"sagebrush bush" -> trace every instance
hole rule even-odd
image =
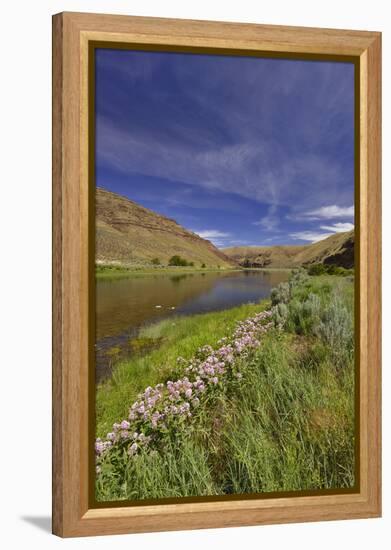
[[[342,358],[352,353],[354,341],[353,317],[339,296],[334,295],[329,304],[325,307],[315,328],[315,332],[324,342],[330,346],[333,354],[336,358]]]
[[[278,287],[272,289],[271,294],[271,301],[273,306],[274,306],[281,303],[287,304],[290,300],[291,296],[290,291],[290,287],[289,283],[285,282],[281,283],[277,286]]]
[[[344,361],[353,351],[353,338],[354,340],[352,306],[342,299],[343,292],[338,284],[333,289],[327,281],[319,280],[316,285],[312,284],[303,272],[295,272],[289,282],[291,299],[286,303],[287,311],[273,310],[273,316],[276,324],[279,320],[289,331],[301,335],[309,335],[318,337],[331,348],[334,358]]]
[[[304,301],[296,297],[288,304],[287,323],[287,327],[291,332],[295,332],[298,334],[313,334],[314,326],[318,323],[320,319],[321,303],[320,298],[316,294],[310,293]]]
[[[272,309],[273,319],[275,326],[280,327],[284,327],[285,324],[288,318],[289,312],[289,311],[288,307],[286,303],[281,302],[273,306]]]
[[[320,299],[318,295],[313,293],[310,293],[307,299],[303,305],[303,310],[306,317],[312,318],[315,324],[319,317],[321,309],[321,303]]]
[[[303,268],[301,267],[293,270],[289,279],[289,284],[291,291],[295,289],[296,287],[304,285],[309,281],[309,277],[307,271]]]

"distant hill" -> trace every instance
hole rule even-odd
[[[280,245],[282,246],[259,247],[255,246],[249,247],[235,247],[223,249],[224,253],[242,266],[255,267],[286,268],[294,267],[316,263],[331,264],[347,268],[354,268],[354,230],[347,232],[334,234],[323,240],[308,245],[296,246]]]
[[[234,261],[229,258],[209,241],[186,229],[173,220],[158,214],[124,197],[100,188],[96,188],[96,261],[102,263],[111,263],[116,262],[127,266],[136,265],[151,265],[153,259],[158,258],[162,265],[166,265],[172,256],[178,255],[199,267],[204,264],[208,267],[232,267]]]

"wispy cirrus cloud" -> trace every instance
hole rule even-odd
[[[253,222],[253,225],[259,226],[268,232],[277,230],[280,223],[280,218],[277,214],[277,207],[275,204],[271,204],[268,209],[267,215],[260,219],[259,221]]]
[[[314,231],[300,231],[298,232],[292,233],[291,232],[290,237],[295,240],[312,242],[317,242],[326,238],[332,235],[334,233],[325,233]]]
[[[202,238],[211,241],[215,246],[220,247],[228,246],[227,242],[230,242],[231,237],[232,237],[230,233],[212,229],[205,230],[194,230],[192,231]]]
[[[96,134],[98,160],[123,173],[140,173],[203,188],[209,190],[236,195],[269,205],[270,211],[260,226],[273,228],[279,223],[275,213],[278,206],[295,204],[299,201],[301,205],[309,207],[324,202],[327,197],[346,200],[347,190],[343,184],[347,177],[346,168],[337,162],[333,163],[325,156],[319,153],[298,152],[294,156],[280,143],[269,141],[258,135],[248,141],[226,144],[217,141],[205,149],[205,143],[189,145],[185,139],[171,139],[158,133],[139,133],[115,126],[108,118],[98,116]],[[328,218],[328,212],[334,217],[340,216],[337,206],[309,210],[299,215],[309,219]],[[186,133],[187,129],[183,127],[181,132]]]
[[[349,231],[355,228],[352,223],[336,223],[331,225],[324,225],[320,226],[319,230],[307,230],[290,233],[290,237],[297,240],[302,240],[312,242],[317,242],[326,238],[336,233],[345,232]]]
[[[231,233],[212,229],[205,230],[194,230],[192,231],[201,237],[210,241],[219,248],[223,248],[235,246],[248,246],[252,244],[249,240],[235,238]]]
[[[346,217],[350,218],[354,217],[354,206],[342,207],[335,204],[333,205],[325,206],[296,215],[299,218],[310,220],[333,219]]]
[[[227,233],[216,230],[203,230],[199,231],[192,231],[197,234],[201,237],[205,239],[221,238],[225,238],[230,236],[230,233]]]
[[[321,229],[324,230],[334,232],[345,232],[350,231],[354,228],[354,224],[348,222],[346,223],[336,223],[332,225],[327,225],[323,226],[322,224]]]
[[[338,231],[332,221],[351,222],[353,217],[354,155],[354,66],[348,63],[320,62],[155,52],[144,52],[98,49],[96,53],[96,172],[98,184],[119,191],[154,210],[176,218],[186,226],[214,227],[200,232],[219,246],[236,241],[259,243],[292,238],[293,234],[316,238],[327,231],[313,225],[318,220],[333,232]]]

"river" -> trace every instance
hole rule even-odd
[[[287,280],[289,275],[288,271],[267,271],[245,270],[247,271],[149,274],[106,280],[97,280],[96,289],[96,380],[100,381],[110,375],[113,362],[130,354],[129,341],[137,336],[140,327],[169,317],[223,310],[247,303],[255,303],[262,299],[269,297],[271,289],[280,283]]]

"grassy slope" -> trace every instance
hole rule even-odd
[[[242,263],[246,258],[260,262],[261,266],[264,263],[264,267],[281,268],[293,267],[297,265],[295,261],[297,255],[305,250],[306,246],[294,246],[283,245],[279,246],[262,246],[234,247],[224,249],[224,253],[239,263]]]
[[[196,267],[200,267],[203,263],[210,267],[231,267],[233,262],[228,258],[210,242],[187,230],[173,220],[158,214],[112,192],[97,187],[96,194],[96,259],[100,262],[107,263],[116,262],[126,265],[151,265],[153,258],[158,258],[162,264],[167,264],[169,259],[174,255],[179,255],[188,261],[193,261]]]
[[[244,375],[240,386],[203,405],[199,411],[196,428],[189,437],[175,439],[163,453],[144,454],[129,463],[119,486],[118,478],[112,474],[97,480],[98,498],[103,500],[157,498],[181,496],[311,489],[352,486],[354,479],[354,374],[353,357],[345,354],[345,348],[331,346],[309,332],[308,320],[299,322],[297,330],[273,331],[265,337],[263,344],[252,359],[244,362],[242,371]],[[109,422],[123,418],[135,383],[140,387],[175,376],[175,358],[179,355],[190,357],[198,347],[206,342],[212,344],[225,333],[231,332],[235,319],[249,316],[260,306],[249,306],[248,310],[241,308],[219,313],[178,320],[175,327],[164,321],[148,331],[148,337],[166,336],[162,348],[146,357],[118,368],[115,385],[98,390],[100,430],[106,429],[103,413]],[[311,278],[310,282],[296,293],[295,302],[305,301],[310,293],[317,295],[324,307],[335,295],[353,315],[353,287],[351,279],[323,276]],[[128,395],[120,395],[121,386],[128,387]]]
[[[346,267],[353,267],[353,251],[351,248],[354,241],[354,231],[342,233],[337,233],[327,238],[315,243],[308,245],[299,246],[239,247],[227,248],[222,251],[236,261],[240,263],[247,258],[265,265],[265,267],[296,267],[304,264],[313,263],[332,263]]]
[[[208,344],[214,346],[219,339],[232,331],[237,321],[244,319],[265,307],[268,302],[264,301],[261,305],[244,305],[223,311],[164,320],[141,331],[140,339],[152,339],[161,342],[159,347],[150,353],[120,363],[115,367],[112,378],[98,386],[97,393],[97,434],[102,437],[110,430],[113,423],[120,418],[126,418],[129,407],[137,398],[137,394],[149,386],[175,377],[175,367],[177,357],[190,358],[199,347]]]

